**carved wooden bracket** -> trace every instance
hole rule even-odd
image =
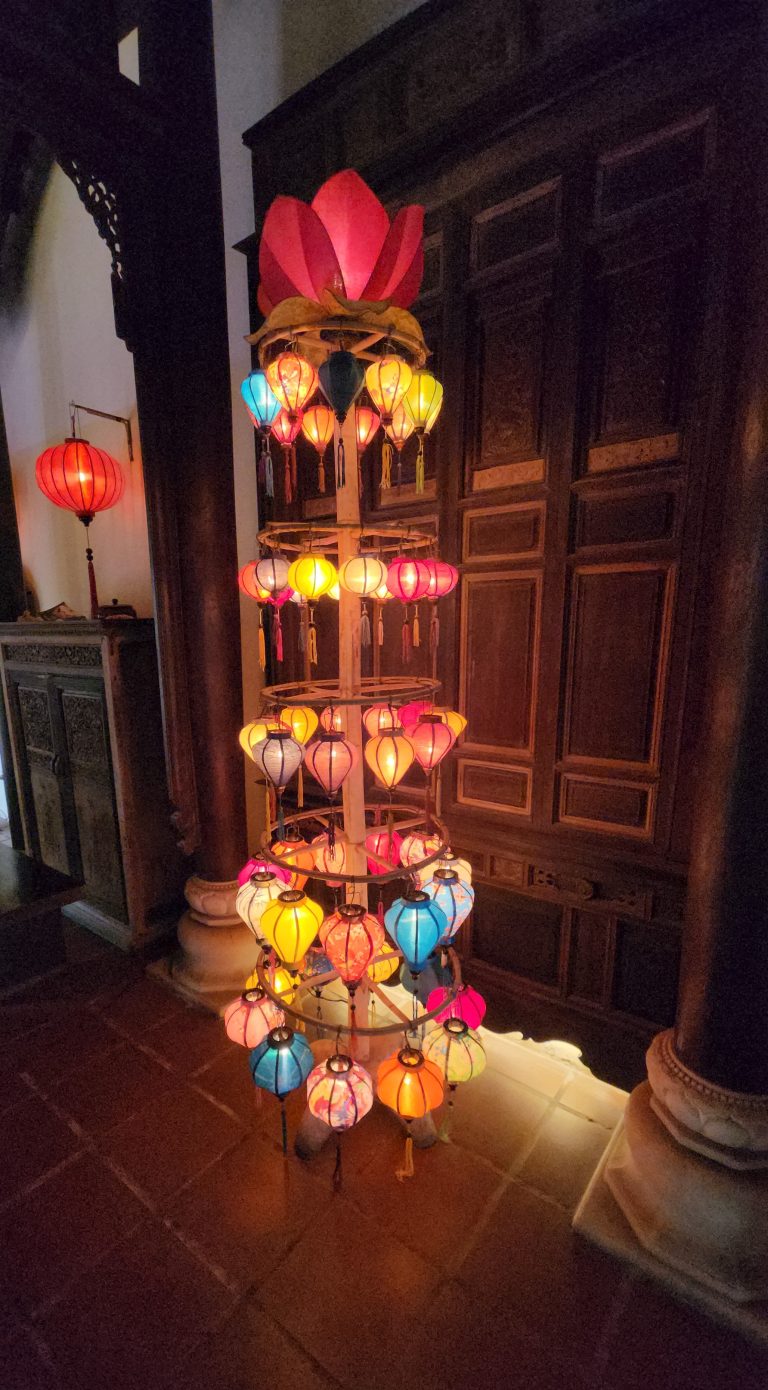
[[[117,335],[131,351],[123,250],[118,196],[115,190],[96,174],[88,173],[82,162],[73,156],[58,155],[60,166],[73,183],[86,210],[92,218],[100,236],[108,246],[111,256],[111,276],[115,321]]]

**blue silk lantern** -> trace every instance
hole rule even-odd
[[[345,350],[339,350],[329,354],[328,358],[319,366],[318,375],[321,388],[335,414],[340,426],[344,422],[349,408],[361,392],[365,378],[365,372],[359,360],[351,353]],[[337,446],[336,477],[337,488],[345,486],[345,456],[343,439],[339,437]]]
[[[406,964],[413,975],[418,975],[426,964],[431,954],[448,929],[448,923],[445,913],[425,892],[414,890],[404,897],[395,900],[385,915],[386,928],[401,951]]]
[[[250,1054],[250,1067],[254,1084],[261,1089],[269,1091],[277,1097],[281,1104],[282,1138],[283,1152],[287,1154],[287,1127],[284,1101],[287,1095],[305,1082],[315,1063],[311,1048],[304,1035],[296,1032],[285,1024],[271,1029],[267,1036]]]
[[[250,373],[241,385],[241,395],[254,425],[261,435],[261,451],[258,467],[258,477],[269,497],[274,497],[274,484],[273,467],[269,441],[271,428],[281,411],[281,406],[268,383],[265,372],[259,369]]]

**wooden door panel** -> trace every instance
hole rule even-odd
[[[31,853],[42,862],[63,872],[77,872],[77,865],[69,848],[65,814],[60,781],[56,774],[58,749],[45,681],[41,680],[36,684],[11,681],[13,734],[22,775],[25,795],[30,803],[29,812],[25,818],[27,839]]]
[[[126,913],[119,829],[115,804],[103,687],[92,690],[57,687],[65,738],[68,776],[75,808],[82,873],[88,898],[120,917]]]
[[[537,572],[519,572],[465,575],[462,586],[461,615],[461,708],[468,720],[465,747],[483,746],[533,756],[534,724],[540,618],[541,575]]]
[[[674,569],[652,563],[626,566],[600,566],[578,569],[574,574],[563,752],[563,758],[657,771],[671,628]]]
[[[500,298],[513,300],[509,307],[500,310],[498,293],[490,304],[478,306],[468,365],[472,392],[468,413],[472,431],[469,475],[466,481],[467,492],[483,491],[500,486],[543,481],[546,473],[545,400],[545,365],[551,318],[548,301],[542,297],[521,306],[518,293],[507,290]]]

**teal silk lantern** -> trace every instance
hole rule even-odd
[[[448,930],[448,923],[445,913],[425,892],[413,890],[405,896],[394,901],[385,915],[386,928],[401,951],[407,965],[414,976],[418,975],[428,961],[429,957]]]
[[[349,408],[361,392],[365,378],[364,368],[353,354],[345,350],[339,350],[329,354],[328,358],[321,364],[318,373],[321,388],[332,409],[340,425],[344,422]],[[345,485],[345,453],[343,439],[339,436],[337,448],[336,471],[336,485],[338,489]]]
[[[250,1052],[250,1067],[254,1084],[259,1088],[270,1092],[278,1098],[281,1104],[282,1139],[283,1153],[287,1154],[287,1122],[284,1102],[287,1095],[305,1082],[315,1063],[311,1048],[304,1035],[296,1032],[285,1024],[271,1029],[264,1040]]]
[[[253,423],[261,438],[261,451],[258,466],[258,478],[269,497],[274,496],[274,481],[272,460],[269,441],[271,429],[280,413],[281,407],[269,385],[264,371],[259,369],[250,373],[241,385],[241,395]]]
[[[450,944],[473,908],[475,894],[473,888],[461,880],[455,870],[445,868],[435,869],[433,877],[424,884],[424,890],[428,895],[445,913],[448,925],[442,944]]]

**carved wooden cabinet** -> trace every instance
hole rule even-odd
[[[183,861],[174,842],[166,790],[153,625],[150,621],[114,621],[0,625],[0,653],[4,690],[27,852],[33,857],[84,882],[83,900],[66,910],[122,947],[138,947],[171,928],[178,915],[184,876]]]
[[[443,414],[427,450],[427,490],[415,496],[414,450],[406,446],[402,489],[379,490],[377,447],[366,456],[366,518],[417,517],[437,526],[440,554],[462,566],[461,588],[441,606],[440,674],[446,695],[469,719],[443,800],[455,847],[474,862],[477,899],[466,941],[469,975],[536,1006],[546,1032],[570,1018],[569,1036],[586,1037],[591,1024],[639,1035],[672,1020],[696,767],[695,753],[706,664],[708,614],[728,430],[729,333],[738,310],[731,279],[741,234],[739,193],[749,165],[735,151],[749,149],[750,7],[701,7],[627,6],[610,22],[602,7],[522,6],[465,0],[445,8],[428,7],[349,60],[246,134],[254,157],[257,234],[247,247],[253,287],[257,281],[258,213],[274,191],[308,197],[334,169],[355,165],[392,208],[413,200],[426,205],[425,276],[416,312],[446,391]],[[295,513],[308,518],[329,514],[310,462]],[[292,185],[279,161],[270,183],[270,163],[286,145],[305,151]],[[389,661],[399,663],[397,604],[385,607]],[[472,91],[444,75],[471,70]],[[334,659],[331,625],[323,634],[329,671]],[[460,35],[469,33],[473,58],[467,70]],[[414,672],[427,670],[428,651],[414,652]],[[308,129],[325,131],[324,143],[300,137]]]

